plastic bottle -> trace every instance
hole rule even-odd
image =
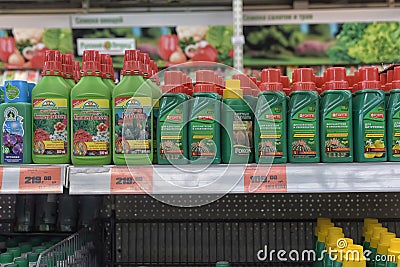
[[[60,52],[55,50],[47,50],[46,57],[42,73],[42,78],[35,87],[32,92],[33,117],[32,118],[33,124],[32,131],[34,134],[32,152],[33,150],[32,158],[34,163],[41,164],[66,164],[70,162],[70,113],[69,109],[70,93],[70,88],[62,77]]]
[[[321,150],[321,158],[322,162],[353,162],[353,146],[352,95],[349,89],[347,81],[345,80],[346,72],[345,68],[341,68],[327,68],[327,81],[324,86],[325,90],[321,95],[320,108],[321,130],[320,138]]]
[[[139,61],[125,61],[123,70],[121,74],[125,76],[120,83],[114,88],[112,100],[113,106],[114,131],[112,135],[113,137],[113,159],[115,164],[119,165],[124,164],[151,164],[153,159],[153,125],[153,119],[152,106],[153,102],[151,89],[145,83],[142,76],[142,63]]]
[[[370,242],[370,252],[371,252],[369,256],[370,261],[366,264],[372,267],[375,267],[376,262],[377,258],[376,259],[377,253],[377,249],[380,238],[381,233],[388,232],[388,228],[382,227],[374,227]]]
[[[332,235],[326,238],[326,252],[324,255],[323,263],[324,267],[332,267],[333,265],[333,255],[332,255],[336,250],[338,241],[344,239],[344,235],[343,233],[340,233]]]
[[[190,163],[217,164],[221,162],[220,118],[221,114],[220,97],[217,92],[216,87],[212,84],[200,84],[195,85],[194,90],[193,99],[191,102],[190,114],[189,118],[188,141],[190,150],[189,154]]]
[[[365,240],[365,236],[367,232],[368,228],[368,225],[373,224],[379,223],[378,219],[374,218],[364,218],[363,228],[362,229],[361,244],[363,244]]]
[[[313,81],[313,76],[312,69],[304,68],[293,71],[294,81],[292,87],[292,91],[290,95],[290,101],[288,125],[288,144],[289,162],[297,163],[304,162],[320,162],[319,129],[319,98],[318,94],[315,90],[315,84]]]
[[[28,267],[29,265],[28,259],[26,258],[17,258],[19,259],[14,259],[14,264],[18,265],[16,266],[19,267]]]
[[[397,267],[398,258],[400,255],[400,238],[392,238],[390,241],[389,247],[388,250],[388,256],[387,267]]]
[[[387,232],[382,232],[380,235],[380,239],[378,244],[377,247],[377,260],[375,266],[378,267],[386,267],[387,262],[388,250],[390,244],[390,240],[393,238],[396,238],[396,234],[395,233]],[[387,258],[386,259],[386,260],[383,259]]]
[[[71,89],[76,85],[74,77],[73,55],[71,54],[62,54],[61,56],[62,70],[61,68],[62,73],[62,77],[63,77],[65,82],[69,85],[70,89]]]
[[[281,82],[283,86],[283,91],[286,95],[287,96],[289,97],[291,91],[290,86],[290,80],[288,76],[281,76]]]
[[[323,253],[325,253],[326,243],[326,239],[328,235],[328,229],[334,227],[334,223],[327,223],[320,226],[318,231],[317,238],[315,245],[316,259],[314,262],[313,266],[316,267],[322,267],[324,262],[323,259]]]
[[[360,69],[360,81],[357,86],[358,90],[354,95],[353,100],[354,139],[355,161],[359,162],[386,161],[387,157],[386,149],[385,145],[386,141],[385,110],[385,102],[384,92],[380,88],[380,83],[378,80],[378,68],[374,67],[366,67]]]
[[[27,260],[28,258],[29,267],[35,267],[39,257],[39,253],[37,253],[31,252],[33,253],[28,253]]]
[[[6,266],[10,266],[8,265],[13,263],[13,254],[8,252],[6,252],[1,254],[0,255],[0,266],[4,267]]]
[[[279,69],[263,69],[261,76],[261,82],[260,89],[261,91],[258,95],[258,100],[255,112],[255,127],[254,136],[255,158],[256,163],[287,163],[287,100],[281,81],[281,74]]]
[[[253,94],[251,86],[252,82],[251,77],[245,74],[234,74],[233,76],[232,74],[232,79],[236,80],[240,80],[240,85],[243,92],[243,99],[251,108],[253,112],[254,113],[256,109],[257,101],[258,100],[257,97],[254,97]]]
[[[43,232],[50,232],[56,230],[57,214],[57,195],[53,194],[47,195],[38,195],[36,200],[35,221],[35,225],[37,230]]]
[[[80,64],[78,61],[73,61],[73,66],[74,78],[75,84],[78,83],[81,77],[81,73]]]
[[[389,101],[387,107],[387,120],[386,124],[387,130],[387,136],[388,158],[389,161],[400,161],[400,67],[395,67],[393,74],[394,78],[391,84],[390,96]]]
[[[383,86],[381,86],[382,89],[385,93],[385,104],[387,108],[389,100],[391,90],[394,89],[398,89],[392,86],[394,85],[392,84],[393,80],[395,80],[398,78],[394,78],[394,70],[388,70],[386,74],[386,84]]]
[[[165,85],[161,87],[163,94],[160,100],[160,106],[159,117],[157,123],[157,142],[159,147],[157,152],[158,164],[184,164],[188,163],[188,146],[187,125],[189,114],[188,100],[191,98],[183,92],[182,73],[177,71],[166,71],[164,74],[164,79]]]
[[[382,227],[382,224],[380,223],[370,223],[372,224],[368,224],[367,229],[365,235],[365,239],[362,245],[364,249],[365,250],[369,250],[370,248],[371,236],[372,238],[374,228],[377,227]]]
[[[243,99],[243,92],[240,84],[240,80],[226,80],[226,88],[223,92],[223,102],[221,118],[223,124],[222,127],[221,145],[222,151],[222,162],[227,164],[232,163],[250,163],[254,158],[253,127],[254,115],[252,109]]]
[[[361,245],[349,245],[345,251],[347,253],[343,253],[343,256],[342,267],[366,267],[366,262],[367,262]]]
[[[0,126],[2,127],[1,150],[1,164],[6,164],[10,163],[17,164],[27,164],[32,162],[32,149],[31,145],[32,137],[32,107],[31,103],[28,103],[28,86],[26,81],[13,80],[5,82],[6,89],[5,96],[5,103],[0,104]]]
[[[317,219],[317,224],[314,230],[313,247],[314,251],[315,249],[315,245],[318,238],[318,233],[322,225],[330,224],[332,219],[324,217],[320,217],[318,218]]]
[[[111,56],[108,54],[100,54],[101,72],[102,81],[104,82],[104,83],[110,90],[112,92],[115,86],[114,77],[114,72],[112,60]]]
[[[16,197],[15,212],[16,216],[15,229],[16,232],[31,232],[34,230],[35,218],[35,199],[33,195],[17,195]]]
[[[71,157],[73,165],[106,165],[111,163],[110,143],[111,113],[110,103],[111,97],[111,93],[108,87],[102,82],[100,68],[99,55],[98,51],[90,50],[85,50],[83,56],[82,78],[71,91],[71,116],[72,120],[71,139]]]
[[[18,247],[11,247],[13,248],[8,248],[7,251],[8,252],[12,254],[13,256],[13,258],[17,258],[21,257],[21,249]]]
[[[27,254],[32,251],[32,245],[29,243],[25,242],[23,243],[19,243],[19,246],[21,250],[21,258],[27,258]]]

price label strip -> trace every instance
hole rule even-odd
[[[111,175],[110,194],[139,194],[152,193],[153,181],[153,170],[152,166],[139,166],[137,167],[113,167],[111,170]]]
[[[54,166],[42,167],[30,167],[20,167],[19,186],[19,193],[62,193],[63,189],[62,188],[62,168]]]
[[[244,173],[244,191],[247,193],[278,193],[287,192],[287,184],[286,165],[273,165],[271,166],[247,166]]]

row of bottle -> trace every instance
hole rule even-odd
[[[365,218],[362,233],[361,245],[355,245],[353,240],[344,236],[342,228],[335,226],[333,222],[328,218],[318,218],[314,238],[314,250],[316,254],[316,259],[313,265],[315,267],[334,267],[338,266],[349,267],[395,267],[400,266],[400,238],[396,238],[396,234],[391,232],[374,218]]]
[[[65,194],[59,196],[54,194],[47,195],[18,195],[16,199],[15,218],[15,232],[52,232],[56,231],[61,232],[76,232],[79,227],[90,227],[98,217],[101,198],[98,196],[72,196]]]

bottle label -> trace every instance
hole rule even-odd
[[[325,155],[329,158],[341,158],[350,156],[350,144],[349,140],[350,134],[350,118],[349,103],[337,107],[328,114],[325,119],[323,127],[326,129],[324,148],[325,146]]]
[[[381,158],[385,156],[386,151],[384,139],[385,135],[385,110],[383,104],[374,108],[364,116],[363,124],[364,132],[364,158]]]
[[[6,93],[5,91],[6,97],[10,100],[14,100],[18,98],[20,94],[20,92],[19,88],[10,84],[7,84],[6,87]]]
[[[233,154],[236,156],[243,156],[248,157],[251,153],[253,146],[253,130],[252,113],[248,112],[240,112],[234,113],[233,124]]]
[[[110,114],[109,99],[76,99],[72,101],[73,139],[73,155],[78,156],[104,156],[109,155],[110,145],[110,136],[109,125]]]
[[[192,137],[193,142],[190,145],[190,150],[191,156],[196,157],[200,157],[215,158],[217,146],[214,142],[215,120],[214,108],[205,108],[199,112],[193,117],[190,125],[191,129]]]
[[[179,105],[172,110],[167,114],[163,115],[160,119],[160,134],[161,132],[160,140],[161,138],[160,147],[160,159],[169,160],[184,159],[183,151],[183,131],[185,122],[184,119],[183,109],[183,105]]]
[[[23,161],[24,132],[23,123],[23,117],[18,115],[18,110],[14,107],[7,107],[4,112],[3,135],[3,156],[4,162],[9,163],[22,163]]]
[[[283,116],[282,103],[271,107],[271,109],[261,113],[259,117],[257,118],[260,129],[260,142],[258,145],[258,153],[260,157],[274,157],[281,158],[283,155],[282,138]]]
[[[391,146],[392,144],[392,156],[398,158],[400,158],[400,112],[398,112],[393,116],[392,123],[392,138],[393,140]]]
[[[291,146],[293,158],[315,158],[317,154],[317,140],[316,142],[317,131],[316,118],[317,114],[316,105],[317,104],[313,103],[305,107],[294,115],[292,119],[292,126],[291,124],[293,134],[292,138],[293,140]]]
[[[115,112],[115,129],[114,129],[116,137],[115,146],[115,154],[150,154],[152,149],[151,136],[151,131],[153,130],[151,113],[152,107],[152,99],[149,97],[117,97],[114,102]]]
[[[33,99],[33,124],[34,136],[33,140],[34,144],[34,148],[33,153],[36,155],[63,155],[67,153],[68,147],[68,103],[67,99],[41,98]]]

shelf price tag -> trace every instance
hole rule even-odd
[[[62,193],[61,171],[61,167],[52,166],[46,167],[20,167],[19,186],[19,193]]]
[[[287,186],[286,165],[273,165],[271,166],[246,166],[244,174],[244,182],[245,192],[250,193],[272,193],[287,192]]]
[[[110,194],[137,194],[152,193],[153,170],[152,166],[137,166],[133,167],[113,167],[111,170],[111,175]]]

